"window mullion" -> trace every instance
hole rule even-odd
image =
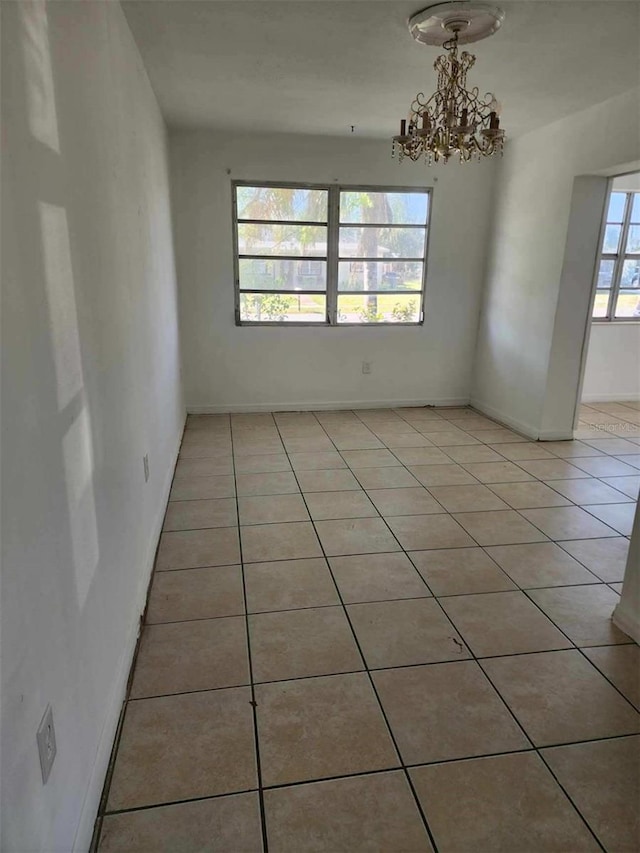
[[[327,318],[330,325],[337,325],[337,300],[338,278],[339,232],[339,211],[340,189],[336,184],[329,187],[328,206],[327,257]]]

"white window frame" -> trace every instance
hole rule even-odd
[[[606,205],[601,230],[598,256],[595,271],[591,321],[595,323],[640,323],[640,316],[616,317],[616,309],[621,287],[621,278],[625,260],[637,260],[640,265],[640,254],[626,252],[633,205],[635,196],[640,197],[639,191],[618,190],[612,188],[607,195]],[[622,194],[626,196],[620,237],[617,252],[603,252],[607,224],[621,224],[607,221],[611,197],[613,193]],[[601,262],[607,260],[614,261],[614,266],[610,288],[598,288],[598,281]],[[606,315],[601,317],[593,316],[598,293],[608,292],[609,296]],[[638,288],[638,297],[640,300],[640,288]]]
[[[234,269],[235,311],[235,322],[237,326],[260,326],[334,328],[356,327],[360,328],[420,326],[424,324],[427,270],[433,199],[433,188],[425,187],[321,184],[235,180],[231,181]],[[393,294],[404,295],[410,293],[420,299],[419,319],[414,322],[338,322],[338,272],[339,268],[340,198],[341,192],[413,193],[428,196],[426,221],[420,224],[386,223],[342,223],[342,227],[388,227],[425,229],[425,243],[423,256],[418,258],[394,258],[389,260],[400,262],[422,262],[422,281],[420,290],[404,291],[378,290],[374,291],[349,291],[350,295],[388,296]],[[309,291],[313,295],[326,295],[326,315],[324,321],[241,320],[240,305],[240,293],[276,293],[282,295],[284,291],[240,289],[239,261],[244,258],[275,260],[296,260],[325,262],[327,266],[326,291]],[[328,210],[326,222],[306,222],[298,221],[237,219],[237,187],[247,187],[324,190],[328,193]],[[305,256],[301,257],[275,256],[263,256],[239,253],[238,224],[256,222],[276,225],[297,224],[327,226],[327,256]],[[384,264],[383,258],[342,258],[343,261],[358,262],[377,261]],[[292,291],[290,295],[304,295],[307,291]]]

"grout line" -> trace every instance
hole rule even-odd
[[[247,595],[241,536],[239,500],[237,492],[237,482],[234,461],[233,465],[235,492],[239,554],[243,593],[246,642],[251,697],[256,767],[261,826],[263,853],[268,853],[268,840],[262,774],[257,713],[257,707],[253,669]],[[233,449],[233,427],[231,433],[231,440]]]

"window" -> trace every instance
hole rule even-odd
[[[430,191],[423,189],[393,189],[328,186],[252,184],[237,182],[233,184],[236,275],[236,320],[237,324],[282,323],[329,325],[416,324],[423,322],[427,240],[430,209]]]
[[[640,316],[640,192],[619,192],[613,191],[610,195],[604,228],[603,240],[597,272],[596,291],[592,315],[594,320],[604,321],[619,320],[637,320]]]

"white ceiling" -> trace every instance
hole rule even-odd
[[[171,126],[203,127],[343,135],[354,125],[358,135],[386,138],[393,134],[417,91],[431,92],[436,86],[432,64],[439,50],[414,43],[406,27],[406,19],[424,5],[418,0],[290,0],[286,2],[254,0],[124,0],[123,7],[166,119]],[[492,90],[503,103],[503,124],[510,136],[525,132],[640,85],[640,1],[623,0],[522,0],[499,3],[507,14],[502,29],[491,38],[468,47],[478,58],[468,80],[483,92]]]

